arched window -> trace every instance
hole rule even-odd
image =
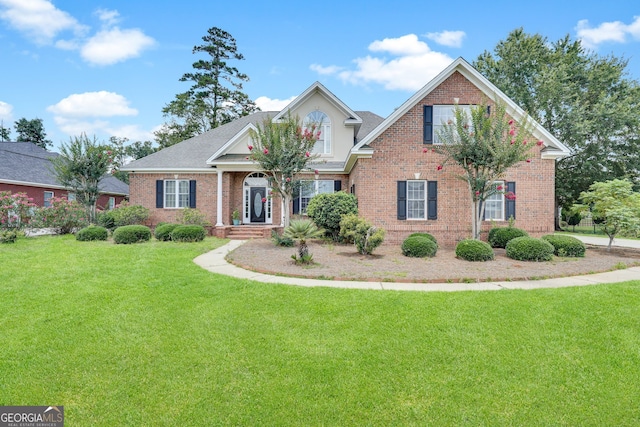
[[[303,126],[309,127],[313,124],[316,124],[320,133],[319,139],[316,142],[313,149],[313,153],[326,154],[331,154],[331,122],[328,116],[321,111],[317,110],[308,114],[303,121]]]

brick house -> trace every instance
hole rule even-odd
[[[50,199],[56,197],[73,198],[73,194],[57,182],[50,160],[60,154],[48,151],[30,142],[0,142],[0,191],[9,191],[14,194],[20,192],[26,193],[37,206],[48,206]],[[120,203],[128,197],[129,186],[112,176],[105,176],[100,183],[101,194],[97,202],[98,209],[108,209]]]
[[[507,105],[508,114],[518,121],[525,113],[505,95],[460,57],[385,119],[367,111],[353,111],[317,81],[280,112],[257,112],[131,163],[124,169],[130,172],[131,203],[148,207],[152,211],[151,225],[161,221],[174,221],[181,208],[194,206],[204,213],[215,226],[215,235],[227,236],[231,228],[232,211],[239,210],[242,226],[261,225],[266,237],[269,227],[280,226],[281,202],[274,197],[261,202],[269,190],[267,181],[256,164],[249,160],[250,132],[266,118],[277,120],[289,113],[322,124],[322,134],[313,151],[321,156],[311,166],[317,173],[301,174],[301,192],[287,209],[303,215],[310,197],[323,192],[346,191],[357,195],[360,214],[387,231],[386,243],[399,243],[411,232],[424,231],[431,233],[443,244],[452,245],[471,234],[471,206],[466,184],[455,177],[452,170],[436,170],[443,157],[424,148],[437,143],[437,128],[453,115],[453,105],[469,106],[500,99]],[[532,134],[544,144],[536,148],[531,162],[518,165],[508,171],[502,184],[517,195],[516,200],[505,200],[504,195],[496,195],[487,201],[487,230],[491,222],[503,226],[511,215],[518,225],[534,236],[554,231],[554,188],[555,160],[569,154],[564,145],[536,122]]]

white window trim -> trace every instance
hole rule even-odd
[[[311,199],[319,194],[326,194],[335,193],[335,180],[300,180],[300,194],[298,198],[299,200],[299,215],[306,215],[306,207],[308,204]],[[304,197],[304,199],[308,199],[306,206],[305,204],[303,210],[303,204],[302,185],[307,182],[311,182],[314,183],[313,195],[310,197]],[[322,193],[319,193],[319,183],[331,182],[331,191],[327,191]]]
[[[439,131],[442,127],[446,125],[449,120],[455,120],[455,104],[441,104],[437,105],[433,105],[433,144],[442,144],[438,139],[438,135]],[[458,105],[458,107],[464,111],[467,115],[470,121],[471,117],[471,108],[475,107],[476,105],[469,104],[471,105]],[[446,110],[449,109],[449,115],[444,116],[441,112]],[[436,114],[439,112],[441,114]]]
[[[331,120],[327,114],[320,110],[315,110],[307,115],[304,120],[304,126],[306,127],[309,121],[310,121],[309,116],[316,114],[324,114],[325,119],[320,125],[320,132],[321,140],[323,143],[323,152],[317,152],[313,151],[314,154],[320,154],[320,156],[329,156],[332,154],[331,131]]]
[[[44,195],[43,204],[44,207],[51,207],[51,198],[52,200],[55,196],[53,191],[44,191]],[[52,195],[48,198],[47,199],[47,195],[48,193]],[[47,201],[49,204],[49,206],[47,206]]]
[[[489,197],[492,197],[498,195],[500,200],[485,200],[483,203],[485,204],[484,209],[484,221],[505,221],[506,209],[506,200],[504,192],[497,193]],[[501,212],[500,218],[488,218],[486,214],[487,210],[486,211],[488,201],[495,202],[500,202],[501,208],[500,214]],[[506,183],[503,181],[496,181],[492,184],[495,186],[502,186],[503,190],[504,191]]]
[[[427,219],[427,213],[428,205],[427,207],[428,193],[427,195],[428,189],[427,180],[407,180],[406,197],[406,221],[423,221]],[[415,200],[421,200],[419,199],[409,199],[409,189],[410,183],[417,183],[415,182],[423,183],[423,192],[424,196],[422,200],[423,204],[423,217],[410,217],[410,209],[409,202]]]
[[[164,185],[163,194],[163,207],[166,209],[181,209],[188,208],[189,206],[190,191],[189,190],[189,180],[181,179],[175,179],[171,180],[164,180],[163,185]],[[175,191],[171,193],[175,196],[175,206],[167,206],[167,198],[168,194],[170,194],[167,190],[167,182],[175,182]],[[180,195],[185,193],[180,193],[180,182],[187,182],[187,198],[185,206],[180,206]]]

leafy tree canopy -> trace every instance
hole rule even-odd
[[[561,141],[571,149],[571,155],[557,163],[556,180],[556,196],[561,205],[571,205],[593,182],[625,177],[633,179],[640,176],[640,117],[637,113],[640,102],[640,88],[637,81],[627,78],[627,60],[613,56],[599,56],[584,49],[578,41],[572,41],[569,35],[553,43],[539,34],[527,34],[521,27],[511,32],[506,39],[499,42],[492,52],[486,51],[479,56],[473,65],[483,74]]]
[[[38,118],[29,120],[25,118],[21,118],[13,124],[18,134],[16,140],[20,142],[31,142],[45,149],[53,145],[51,140],[46,139],[46,134],[43,123],[43,120]]]
[[[175,99],[165,106],[162,111],[169,121],[155,134],[161,149],[202,133],[258,110],[255,104],[243,91],[243,83],[250,79],[228,62],[234,60],[239,61],[245,59],[237,50],[236,41],[228,32],[216,27],[211,27],[203,38],[204,44],[193,47],[193,53],[203,53],[209,55],[210,59],[200,59],[192,64],[194,71],[183,75],[180,81],[193,83],[188,91],[176,95]]]

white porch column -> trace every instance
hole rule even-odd
[[[218,169],[217,174],[217,221],[216,226],[224,226],[223,219],[223,211],[222,207],[223,201],[223,171]]]

